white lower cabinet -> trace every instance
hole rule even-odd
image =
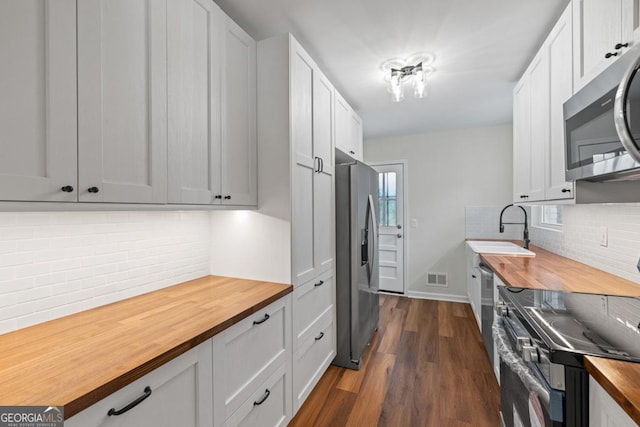
[[[260,426],[279,425],[288,422],[291,416],[291,383],[289,379],[291,370],[291,296],[287,296],[256,312],[213,338],[214,409],[214,426],[233,425],[248,425],[245,420],[253,419],[251,414],[236,415],[236,410],[243,414],[247,404],[263,410],[252,404],[270,387],[262,387],[282,368],[285,372],[282,386],[284,395],[283,405],[284,419],[279,419],[273,424],[269,424],[262,420]]]
[[[232,427],[241,426],[245,427],[268,426],[285,426],[290,418],[290,375],[285,365],[281,365],[268,380],[263,383],[250,397],[229,419],[226,423],[224,427]]]
[[[633,427],[637,425],[601,386],[591,375],[589,378],[589,427]]]
[[[121,389],[65,421],[65,427],[210,427],[213,423],[212,403],[213,399],[212,352],[212,341],[208,340]],[[120,410],[145,395],[149,394],[147,398],[131,409],[119,415],[108,415],[111,409]]]

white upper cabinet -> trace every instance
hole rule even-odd
[[[362,161],[363,157],[362,144],[362,121],[340,94],[335,90],[334,112],[335,128],[335,147],[345,153],[358,160]]]
[[[314,138],[313,149],[317,164],[313,182],[314,226],[314,252],[316,272],[321,273],[328,271],[333,271],[334,263],[334,250],[333,246],[334,234],[334,194],[333,187],[334,165],[333,118],[334,95],[335,91],[331,83],[317,68],[314,73],[313,102],[313,110]]]
[[[536,55],[514,90],[514,144],[513,148],[514,174],[514,202],[519,203],[573,198],[573,184],[565,182],[564,127],[563,104],[573,94],[571,5],[569,5]]]
[[[2,60],[0,67],[0,190],[0,200],[77,201],[76,66],[76,2],[72,0],[22,0],[0,2],[0,56]]]
[[[168,203],[201,204],[211,204],[217,201],[216,195],[221,195],[220,169],[221,165],[220,150],[221,128],[220,106],[221,92],[221,46],[223,19],[221,10],[211,0],[169,0],[168,7],[168,140]]]
[[[254,40],[209,0],[169,0],[168,44],[169,118],[169,168],[168,183],[169,203],[216,205],[220,204],[249,206],[257,204],[256,78],[256,46]]]
[[[167,163],[167,51],[166,36],[167,0],[84,0],[78,2],[78,101],[79,197],[80,201],[139,203],[162,203],[166,201]]]
[[[566,164],[565,159],[565,145],[563,104],[573,95],[572,17],[570,8],[567,8],[551,32],[546,42],[549,65],[549,139],[545,155],[546,159],[545,188],[545,199],[573,199],[573,183],[566,182],[565,175]]]
[[[527,192],[527,197],[526,201],[535,201],[544,200],[545,196],[545,171],[546,167],[545,162],[544,153],[549,140],[548,130],[549,112],[549,58],[544,50],[534,59],[529,69],[530,87],[530,104],[531,123],[530,127],[531,137],[530,152],[529,156],[530,164],[530,186]]]
[[[530,92],[531,92],[529,75],[526,73],[514,89],[513,136],[513,201],[517,203],[520,202],[526,202],[531,186],[530,166],[531,164],[531,109]]]
[[[634,43],[634,31],[637,27],[638,0],[573,0],[573,22],[574,80],[576,92],[580,89],[618,58]]]
[[[221,189],[222,204],[239,205],[257,205],[257,148],[256,95],[256,43],[248,34],[229,18],[225,16],[223,52],[222,63],[223,63],[222,108]]]

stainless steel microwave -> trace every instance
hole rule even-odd
[[[577,180],[600,181],[623,180],[640,180],[640,72],[640,43],[631,47],[628,52],[589,83],[564,104],[565,144],[566,177],[568,181]]]

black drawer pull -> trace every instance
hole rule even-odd
[[[322,280],[321,279],[318,283],[314,284],[314,287],[318,287],[324,284],[324,281]]]
[[[122,414],[130,410],[142,402],[149,397],[152,393],[150,386],[146,386],[144,390],[144,394],[139,397],[119,410],[117,410],[114,408],[109,409],[107,416],[117,416]]]
[[[566,193],[571,192],[571,189],[565,189],[567,188],[563,189],[562,190],[561,189],[562,193]]]
[[[253,321],[253,325],[257,325],[261,324],[265,322],[270,318],[269,314],[265,314],[263,319],[262,319],[258,321]]]
[[[267,400],[270,395],[270,390],[266,388],[265,393],[261,399],[257,401],[254,401],[254,406],[258,406],[262,404]]]
[[[231,199],[231,195],[225,195],[224,198],[225,200],[229,200]]]
[[[476,277],[477,276],[472,274],[472,278],[474,278],[475,280]]]
[[[94,186],[95,187],[91,187],[86,190],[90,193],[97,193],[99,192],[99,188]]]
[[[628,41],[627,43],[618,43],[615,45],[615,49],[618,50],[625,48],[629,46],[629,45]]]
[[[616,56],[619,54],[616,52],[609,52],[605,54],[605,58],[608,59],[612,57]]]
[[[73,186],[67,185],[68,186],[63,186],[61,189],[62,192],[73,192],[74,190]]]
[[[315,336],[315,341],[317,341],[321,340],[324,336],[324,332],[321,332],[316,338]]]
[[[222,199],[222,195],[215,195],[214,198],[217,199]]]

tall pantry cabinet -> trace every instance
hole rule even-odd
[[[294,412],[299,408],[333,359],[336,351],[335,322],[333,177],[334,167],[334,89],[313,60],[290,34],[258,42],[258,115],[259,155],[262,161],[259,173],[261,207],[267,210],[279,210],[275,214],[291,221],[291,279],[294,286],[293,299],[293,401]],[[264,203],[262,198],[271,200]]]

